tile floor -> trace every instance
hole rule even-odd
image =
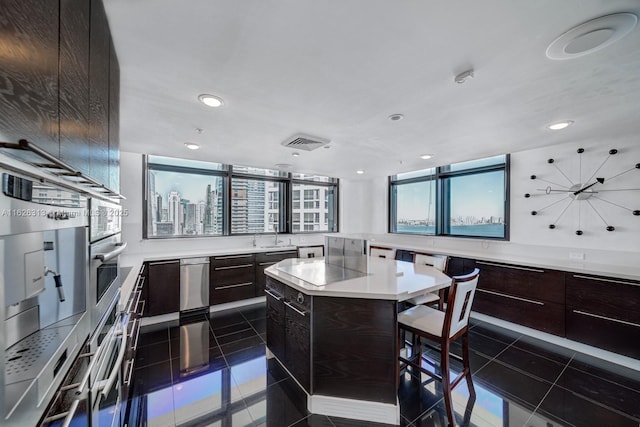
[[[140,418],[136,424],[150,426],[266,426],[275,427],[298,426],[376,426],[380,424],[307,414],[304,395],[274,360],[267,360],[265,354],[266,330],[265,305],[259,304],[200,317],[195,324],[180,331],[178,321],[144,327],[141,332],[134,376],[131,402]],[[472,321],[470,333],[471,363],[476,399],[470,401],[465,381],[453,390],[453,399],[458,424],[469,426],[525,426],[529,427],[586,426],[640,427],[640,373],[481,322]],[[420,385],[420,379],[404,372],[399,390],[402,426],[446,426],[446,418],[442,396],[435,382]],[[190,359],[181,354],[180,339],[192,342]],[[451,352],[459,354],[460,346],[454,346]],[[461,365],[454,361],[453,372]]]

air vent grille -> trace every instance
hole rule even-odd
[[[305,135],[297,135],[281,143],[283,146],[295,149],[308,151],[312,151],[323,146],[328,144],[330,141],[322,138],[309,136]]]

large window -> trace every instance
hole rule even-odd
[[[474,237],[508,239],[508,156],[498,156],[490,158],[455,164],[427,170],[401,174],[390,177],[390,232],[395,233]]]
[[[329,232],[337,232],[337,179],[307,175],[292,174],[273,170],[154,156],[146,156],[147,181],[146,186],[145,238],[154,238],[206,236],[264,233]]]

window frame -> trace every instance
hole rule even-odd
[[[282,184],[282,188],[279,192],[278,233],[289,234],[339,233],[339,178],[327,177],[327,181],[321,181],[293,178],[294,173],[290,172],[284,173],[280,176],[262,175],[243,172],[234,172],[234,165],[231,165],[209,162],[213,164],[221,165],[223,169],[203,169],[184,166],[161,164],[154,164],[150,159],[153,155],[144,154],[142,159],[143,165],[143,184],[142,211],[143,239],[148,240],[165,239],[204,238],[238,236],[260,234],[273,234],[273,231],[237,233],[232,233],[232,197],[233,179],[245,179],[268,182],[276,182]],[[223,178],[222,191],[222,199],[223,225],[221,234],[215,234],[155,236],[149,236],[149,173],[154,170],[178,173],[192,173]],[[300,222],[300,231],[293,231],[293,188],[295,184],[308,185],[319,187],[333,187],[335,195],[334,218],[334,230],[305,231],[303,222]],[[300,191],[300,211],[304,211],[303,193]],[[265,214],[268,214],[269,201],[265,200]],[[174,158],[179,161],[186,159]]]
[[[395,179],[393,175],[388,177],[388,217],[387,232],[391,234],[422,236],[430,236],[490,240],[509,241],[510,237],[510,154],[505,154],[504,163],[493,165],[474,167],[453,171],[449,170],[450,165],[436,167],[434,173],[405,179]],[[451,178],[501,171],[504,173],[504,237],[451,234],[449,220],[450,220],[451,198],[447,194],[447,186]],[[397,231],[397,198],[395,189],[400,185],[431,181],[435,181],[435,226],[434,233],[414,233]]]

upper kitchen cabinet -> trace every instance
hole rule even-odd
[[[109,128],[108,151],[109,173],[109,180],[108,187],[118,192],[120,188],[120,164],[119,141],[119,128],[120,74],[118,61],[115,49],[112,40],[110,40],[110,52],[109,56],[110,60],[109,83]]]
[[[89,65],[90,3],[85,0],[60,0],[60,76],[59,99],[60,116],[59,120],[60,130],[60,159],[71,166],[85,174],[90,175],[89,161],[88,121],[89,107]]]
[[[103,4],[101,0],[91,0],[90,34],[89,81],[89,143],[90,151],[89,164],[90,176],[99,182],[108,186],[109,182],[109,78],[110,64],[109,60],[110,44],[109,26]]]
[[[59,52],[59,0],[2,0],[0,26],[0,141],[14,143],[22,139],[26,139],[55,156],[59,156],[58,64]]]

